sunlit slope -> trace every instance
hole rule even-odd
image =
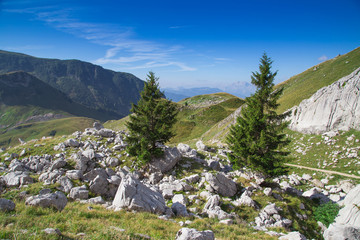
[[[283,112],[288,109],[294,106],[299,104],[301,101],[310,97],[318,90],[321,88],[329,85],[352,72],[356,69],[360,67],[360,48],[356,48],[356,49],[344,55],[339,56],[310,68],[304,72],[297,75],[284,82],[277,85],[276,88],[280,87],[284,87],[284,94],[279,100],[280,108],[279,106],[278,112]]]
[[[174,127],[176,135],[170,142],[174,144],[182,142],[187,143],[195,142],[196,140],[201,139],[202,135],[215,125],[226,118],[243,104],[243,100],[230,94],[224,93],[217,93],[213,94],[201,95],[185,99],[176,104],[178,105],[179,113],[177,117],[178,120]],[[125,123],[128,119],[128,117],[115,121],[109,121],[105,123],[105,127],[111,128],[115,130],[126,130]]]

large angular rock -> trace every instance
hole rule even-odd
[[[87,189],[85,185],[81,186],[72,188],[69,194],[69,198],[74,199],[88,199],[89,195],[89,191]]]
[[[231,215],[227,213],[221,209],[220,204],[221,204],[219,195],[214,195],[210,197],[204,207],[203,210],[204,213],[208,214],[209,218],[217,218],[220,220],[231,218]]]
[[[15,203],[12,201],[4,198],[0,198],[0,211],[13,211],[15,208]]]
[[[329,228],[324,232],[324,236],[325,240],[346,239],[360,239],[360,208],[359,210],[360,202],[360,183],[348,193],[345,198],[343,202],[344,206],[340,211],[333,224],[330,224]]]
[[[50,167],[48,171],[52,171],[63,167],[68,163],[65,160],[60,158],[60,159],[55,160]]]
[[[160,193],[148,187],[143,184],[138,180],[134,178],[130,175],[128,175],[124,178],[119,186],[113,202],[113,206],[117,208],[124,208],[129,210],[144,211],[159,214],[165,214],[168,208],[166,207],[164,198]]]
[[[98,175],[95,179],[90,182],[90,187],[89,187],[91,191],[92,192],[99,195],[106,195],[108,191],[108,183],[107,179],[102,176]]]
[[[107,138],[112,137],[116,135],[114,131],[110,129],[103,128],[101,129],[96,133],[102,137],[106,137]]]
[[[66,176],[62,176],[58,181],[60,184],[61,185],[61,189],[59,189],[65,192],[65,193],[69,193],[72,188],[73,188],[73,184],[71,180]]]
[[[214,240],[215,238],[214,234],[211,230],[199,231],[195,229],[186,228],[182,228],[177,232],[175,240]]]
[[[60,211],[64,209],[67,203],[67,198],[62,192],[58,191],[54,193],[41,194],[33,196],[27,198],[25,204],[27,205],[45,207],[53,207]]]
[[[206,180],[215,191],[223,196],[230,197],[234,196],[237,192],[237,187],[235,182],[228,178],[222,173],[218,173],[215,177],[212,173],[207,173],[206,172],[205,177]]]
[[[165,147],[164,151],[164,155],[162,157],[154,159],[148,164],[149,170],[151,173],[154,172],[159,172],[164,173],[170,171],[181,159],[181,154],[177,148],[176,147],[172,148],[169,147]]]
[[[65,141],[64,144],[66,147],[79,147],[80,143],[75,139],[69,139]]]
[[[291,121],[289,128],[293,130],[305,133],[313,133],[317,134],[333,130],[342,130],[346,131],[352,128],[359,130],[360,128],[360,106],[359,102],[360,90],[360,67],[349,75],[342,78],[330,85],[319,90],[312,96],[308,99],[302,101],[299,105],[292,108],[292,114],[289,119]]]

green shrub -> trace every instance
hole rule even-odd
[[[333,223],[340,209],[340,207],[338,204],[330,202],[328,202],[328,203],[320,205],[314,209],[314,214],[315,220],[322,222],[327,228],[331,223]]]

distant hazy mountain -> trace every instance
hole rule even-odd
[[[0,73],[6,73],[16,71],[23,71],[31,74],[54,88],[59,90],[74,102],[79,103],[89,108],[113,112],[114,118],[119,118],[128,115],[131,107],[131,103],[136,103],[139,98],[139,94],[145,83],[130,73],[116,72],[102,68],[102,67],[78,60],[62,60],[38,58],[23,54],[3,51],[0,51]]]
[[[254,85],[248,82],[240,81],[236,82],[235,82],[224,87],[224,91],[231,94],[241,98],[245,98],[250,96],[251,94],[255,92],[256,88]]]
[[[216,88],[202,87],[198,87],[196,88],[163,88],[162,90],[164,91],[167,98],[177,102],[185,98],[192,97],[197,95],[210,94],[222,92],[224,92],[223,90]]]
[[[51,113],[63,115],[83,116],[103,120],[115,118],[117,114],[113,112],[107,112],[103,110],[96,110],[88,108],[78,103],[74,102],[63,93],[26,72],[14,72],[6,74],[0,74],[0,116],[2,116],[0,123],[8,125],[16,124],[23,116],[30,117],[40,114]],[[22,110],[17,113],[14,109],[19,109],[20,106]],[[34,108],[41,108],[41,110],[37,109],[34,112]]]

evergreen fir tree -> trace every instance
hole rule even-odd
[[[149,72],[148,77],[143,90],[140,94],[140,99],[137,104],[138,105],[132,104],[130,119],[126,124],[129,131],[129,135],[126,140],[128,144],[127,151],[131,156],[135,156],[137,159],[137,166],[143,166],[153,158],[163,155],[162,149],[157,145],[166,143],[174,134],[172,127],[176,120],[177,110],[175,104],[168,100],[164,99],[164,94],[160,91],[158,81],[153,72]]]
[[[231,127],[227,138],[227,142],[232,152],[229,157],[235,168],[247,167],[253,170],[261,172],[269,176],[276,176],[285,173],[286,169],[284,165],[285,158],[289,153],[281,150],[285,146],[290,142],[282,131],[289,125],[284,119],[291,113],[277,114],[276,110],[279,105],[277,102],[282,93],[283,89],[281,88],[273,90],[274,84],[274,79],[277,73],[271,71],[271,67],[272,61],[265,53],[260,61],[259,72],[252,73],[251,81],[257,88],[256,93],[245,99],[246,102],[235,124]]]

